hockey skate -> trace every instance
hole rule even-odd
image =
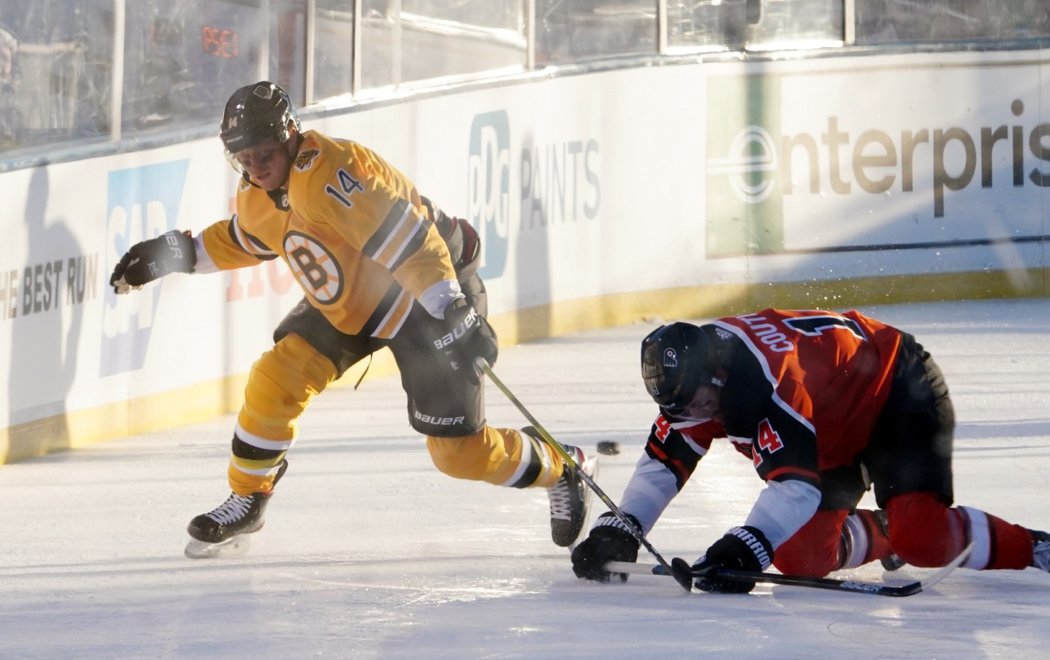
[[[1033,539],[1033,557],[1031,566],[1050,573],[1050,533],[1034,530],[1028,530]]]
[[[548,490],[550,505],[550,518],[552,539],[555,544],[562,547],[571,547],[580,535],[586,520],[591,493],[575,470],[566,465],[558,482]],[[588,458],[582,450],[575,446],[564,445],[565,449],[587,475],[593,477],[597,463],[595,457]],[[537,438],[538,434],[531,427],[523,430]]]
[[[267,493],[257,492],[244,497],[232,492],[223,504],[209,512],[196,516],[189,524],[187,530],[191,538],[184,550],[186,556],[193,559],[237,556],[245,554],[250,546],[250,534],[259,531],[265,523],[263,515],[268,501],[272,496],[272,491]],[[274,486],[287,469],[287,461],[282,461],[274,481]]]

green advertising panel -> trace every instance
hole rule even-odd
[[[783,218],[782,189],[778,176],[777,137],[780,133],[779,117],[780,81],[778,77],[756,75],[752,76],[713,76],[708,79],[707,148],[706,159],[706,256],[723,257],[776,253],[783,249]]]

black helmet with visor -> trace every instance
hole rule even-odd
[[[287,92],[277,84],[266,80],[239,88],[232,94],[225,107],[220,128],[220,136],[225,148],[227,157],[238,171],[242,169],[233,156],[239,151],[267,141],[284,142],[291,137],[292,131],[301,132],[301,124]]]
[[[675,322],[656,329],[643,339],[641,346],[641,369],[643,381],[648,393],[663,410],[673,416],[681,416],[692,400],[701,384],[711,384],[720,386],[724,383],[715,372],[715,355],[710,338],[700,327],[686,322]]]

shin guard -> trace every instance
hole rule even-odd
[[[1032,538],[1028,530],[976,509],[968,507],[948,507],[930,493],[910,493],[892,498],[888,505],[891,544],[903,560],[915,566],[926,567],[943,566],[960,552],[972,539],[974,548],[962,566],[976,570],[999,569],[1023,569],[1032,562]]]
[[[496,428],[486,425],[482,430],[469,436],[453,437],[427,436],[427,446],[435,466],[442,472],[454,478],[483,481],[496,485],[521,488],[534,487],[549,488],[557,482],[562,472],[562,462],[548,445],[514,429]]]

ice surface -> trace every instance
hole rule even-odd
[[[601,585],[574,579],[566,551],[550,543],[545,492],[512,490],[450,479],[433,469],[421,438],[409,428],[397,378],[367,379],[358,391],[342,386],[318,397],[304,418],[284,479],[247,557],[217,561],[184,559],[185,525],[192,516],[220,504],[228,494],[225,476],[232,417],[0,467],[0,658],[736,658],[931,658],[1046,657],[1050,575],[1036,571],[977,572],[960,569],[929,591],[903,600],[760,584],[750,596],[686,594],[671,580],[636,575],[625,585]],[[916,334],[946,372],[959,420],[955,454],[956,500],[1030,527],[1049,529],[1050,413],[1050,299],[893,306],[862,309]],[[651,326],[641,324],[537,342],[504,350],[495,371],[554,436],[592,451],[599,439],[619,441],[622,454],[603,457],[597,483],[618,500],[654,413],[637,375],[637,346]],[[742,521],[762,483],[734,450],[717,444],[683,494],[671,506],[649,539],[662,554],[692,559],[727,528]],[[494,425],[524,425],[522,415],[490,384],[487,416]],[[885,579],[877,564],[848,573],[859,580]],[[905,568],[910,578],[931,572]]]

